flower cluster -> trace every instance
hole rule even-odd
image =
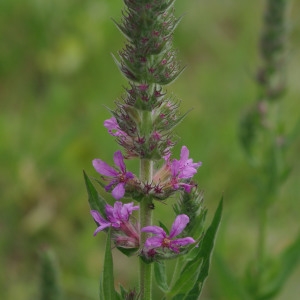
[[[109,184],[105,186],[105,191],[112,191],[112,195],[116,200],[120,200],[126,193],[133,198],[138,199],[143,196],[148,195],[160,200],[168,198],[177,190],[184,190],[189,193],[196,184],[191,181],[192,177],[196,174],[197,168],[201,166],[201,162],[194,163],[192,159],[189,156],[189,149],[184,145],[181,150],[180,159],[176,159],[170,160],[170,154],[164,157],[165,161],[164,165],[154,174],[152,182],[142,182],[132,173],[127,171],[122,153],[118,150],[114,155],[114,161],[117,169],[113,168],[103,161],[99,159],[93,159],[93,166],[97,172],[104,176],[104,180],[109,181]],[[120,131],[113,133],[119,135]]]
[[[133,211],[139,209],[139,206],[134,206],[133,202],[122,205],[122,202],[116,201],[113,207],[107,204],[105,208],[106,212],[106,218],[102,217],[100,213],[95,210],[91,210],[91,214],[98,226],[94,233],[94,237],[99,232],[111,227],[113,228],[114,241],[117,247],[126,248],[131,248],[135,249],[140,247],[139,235],[140,237],[139,227],[130,221],[130,217]],[[180,248],[196,242],[193,238],[188,237],[173,239],[181,233],[189,222],[189,216],[182,214],[177,216],[173,224],[169,235],[165,232],[163,228],[156,226],[147,226],[142,228],[141,232],[151,233],[157,235],[148,238],[143,246],[142,253],[144,255],[149,259],[153,259],[157,253],[158,249],[165,250],[167,249],[176,253],[180,253]]]

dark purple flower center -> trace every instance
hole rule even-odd
[[[165,247],[169,248],[170,246],[171,240],[168,238],[164,238],[162,242],[162,247]]]

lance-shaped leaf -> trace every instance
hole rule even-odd
[[[185,299],[184,296],[185,295],[192,289],[197,282],[198,277],[201,270],[202,261],[196,260],[191,263],[185,268],[184,272],[181,273],[180,276],[176,282],[173,286],[171,291],[168,294],[168,296],[172,296],[176,295],[175,297],[179,299]]]
[[[114,286],[113,264],[113,261],[111,247],[111,228],[110,228],[107,235],[105,254],[104,261],[104,265],[102,275],[102,277],[100,281],[100,300],[116,300],[116,292]]]
[[[181,273],[182,275],[192,268],[193,265],[197,265],[200,269],[199,271],[194,285],[188,293],[181,299],[190,300],[194,300],[199,298],[205,281],[208,275],[210,264],[210,262],[215,242],[216,234],[221,220],[223,204],[223,198],[222,198],[215,213],[214,217],[211,224],[204,234],[202,242],[200,246],[197,254],[194,259],[186,264],[183,269]]]
[[[103,198],[99,195],[97,191],[93,185],[91,181],[85,172],[83,170],[85,182],[88,194],[88,199],[91,210],[95,210],[99,212],[100,212],[101,215],[104,216],[106,215],[105,206],[107,204]]]
[[[157,285],[163,292],[167,292],[168,288],[167,278],[166,271],[165,261],[162,261],[158,262],[154,262],[154,273]]]

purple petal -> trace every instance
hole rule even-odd
[[[106,203],[105,208],[106,216],[109,217],[109,216],[113,216],[113,207],[111,205],[107,204]]]
[[[164,157],[163,155],[163,159],[167,162],[169,162],[170,156],[171,156],[171,152],[168,152]]]
[[[121,211],[122,217],[126,220],[128,220],[129,216],[130,215],[131,215],[133,210],[138,210],[139,208],[139,206],[133,206],[133,202],[125,204],[124,204]]]
[[[110,226],[111,226],[111,223],[106,223],[108,224],[102,224],[101,226],[97,227],[98,228],[94,231],[93,235],[96,236],[97,233]]]
[[[113,177],[117,176],[119,173],[113,168],[103,161],[99,159],[94,159],[92,163],[96,171],[102,175]]]
[[[202,163],[201,162],[195,163],[194,164],[192,159],[189,159],[182,168],[178,177],[181,178],[189,178],[193,177],[193,175],[197,173],[197,169]]]
[[[201,166],[202,164],[202,162],[194,163],[192,159],[189,159],[187,162],[187,163],[190,167],[197,168]]]
[[[115,219],[114,212],[114,208],[108,204],[106,204],[105,207],[106,218],[112,223],[114,223],[118,221]]]
[[[175,159],[174,159],[171,164],[171,173],[173,177],[177,177],[178,173],[179,173],[181,168],[180,161],[179,161]]]
[[[126,136],[127,134],[121,130],[119,126],[115,117],[113,117],[104,121],[104,125],[108,130],[109,134],[113,136]]]
[[[125,192],[125,183],[123,182],[119,183],[118,183],[114,189],[112,191],[112,196],[117,200],[119,200],[124,196]]]
[[[193,185],[185,183],[180,183],[180,187],[181,185],[188,194],[189,192],[190,194],[191,190],[195,185]]]
[[[174,245],[178,247],[183,246],[185,246],[192,243],[195,243],[195,240],[193,238],[189,237],[184,237],[186,238],[181,238],[171,241],[171,245],[173,246]]]
[[[146,248],[154,248],[161,247],[163,242],[163,238],[162,237],[154,236],[156,237],[151,237],[146,240],[145,245]]]
[[[127,180],[128,179],[133,179],[134,177],[133,173],[129,172],[126,172],[125,176]]]
[[[125,174],[126,168],[121,151],[120,152],[119,150],[114,153],[114,161],[115,165],[119,167],[123,174],[124,172]]]
[[[161,237],[164,238],[166,237],[166,233],[165,232],[161,227],[157,226],[147,226],[141,229],[142,232],[146,232],[156,234]]]
[[[187,225],[189,221],[189,217],[187,215],[183,214],[177,216],[173,224],[171,229],[170,236],[168,237],[172,238],[180,234],[186,226]]]
[[[112,224],[106,220],[101,216],[99,212],[95,210],[91,210],[90,212],[96,222],[100,225],[95,231],[93,235],[95,236],[98,232],[110,226]]]
[[[119,180],[117,179],[113,179],[115,180],[111,180],[109,184],[106,186],[105,187],[106,192],[110,191],[112,186],[113,186],[119,182]]]
[[[183,163],[188,159],[189,155],[189,151],[187,147],[185,146],[183,146],[181,150],[180,159],[181,162]]]
[[[106,220],[101,216],[99,212],[95,210],[91,210],[90,212],[94,219],[98,224],[102,224],[107,223],[107,220]]]
[[[185,178],[187,179],[193,177],[197,172],[197,170],[195,168],[188,165],[184,165],[186,166],[183,166],[181,171],[180,172],[178,177],[181,178]]]
[[[122,207],[122,202],[118,201],[117,200],[114,204],[113,211],[113,215],[116,220],[122,221],[122,211],[121,213]]]
[[[113,117],[104,121],[104,126],[109,130],[117,130],[118,128],[118,124],[115,117]]]

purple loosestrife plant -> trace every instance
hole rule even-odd
[[[125,6],[121,23],[114,22],[118,28],[125,36],[127,43],[114,59],[121,72],[128,80],[128,86],[120,100],[116,101],[116,109],[110,110],[112,117],[104,121],[104,126],[124,150],[115,151],[114,158],[115,168],[100,159],[93,159],[93,166],[102,177],[96,182],[117,201],[112,205],[98,193],[89,177],[84,173],[92,215],[97,225],[94,235],[102,231],[107,233],[106,249],[103,274],[100,284],[100,299],[137,299],[148,300],[152,299],[152,286],[153,268],[157,285],[162,291],[167,299],[199,299],[204,281],[207,276],[216,233],[221,219],[222,206],[221,202],[208,229],[203,228],[207,209],[203,208],[203,195],[198,192],[197,185],[193,178],[202,163],[191,160],[187,146],[182,146],[180,159],[172,159],[172,149],[176,142],[173,129],[183,120],[185,115],[180,115],[178,102],[166,94],[164,86],[174,81],[183,70],[176,60],[176,52],[172,46],[173,33],[180,20],[174,17],[174,0],[124,0]],[[124,255],[135,255],[139,261],[139,285],[128,290],[121,286],[120,291],[116,291],[114,286],[113,265],[111,253],[111,241]],[[164,223],[160,221],[158,226],[152,224],[152,213],[160,207],[162,201],[167,205],[170,197],[179,199],[173,207],[175,220],[169,233]],[[165,271],[165,263],[166,259],[177,259],[176,270],[170,284]],[[127,170],[125,162],[128,159],[140,159],[140,168],[138,176]],[[139,218],[135,219],[133,211],[137,211]],[[127,202],[129,197],[134,202]]]

